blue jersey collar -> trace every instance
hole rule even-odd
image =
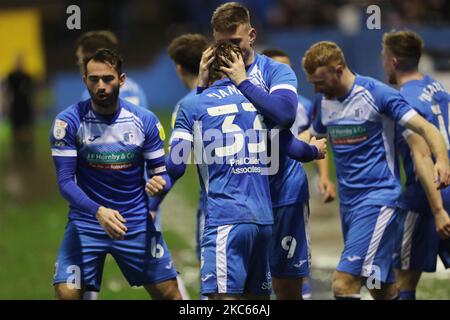
[[[115,114],[107,115],[100,114],[95,111],[92,106],[92,99],[89,99],[89,107],[98,119],[105,123],[109,125],[115,122],[119,116],[121,112],[122,106],[123,108],[123,103],[122,99],[119,98],[118,101],[118,109]]]

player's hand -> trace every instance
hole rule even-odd
[[[327,203],[333,201],[336,197],[336,188],[334,183],[327,177],[324,177],[319,179],[319,190],[322,196],[323,203]]]
[[[450,167],[448,163],[448,161],[441,161],[437,160],[435,164],[434,169],[434,182],[439,184],[438,188],[436,189],[442,189],[450,185]]]
[[[166,182],[164,178],[160,176],[154,176],[148,181],[145,188],[147,193],[148,193],[152,196],[154,196],[158,195],[163,191],[166,184]]]
[[[96,214],[96,217],[100,224],[104,229],[110,238],[117,240],[123,240],[124,236],[127,231],[127,229],[125,225],[126,221],[118,211],[100,206]]]
[[[198,84],[198,86],[203,87],[207,87],[209,83],[209,68],[214,59],[214,51],[212,47],[209,47],[203,52],[199,67]]]
[[[317,158],[315,159],[324,159],[325,156],[327,152],[327,140],[328,139],[324,138],[317,140],[316,137],[312,137],[309,144],[312,145],[313,145],[317,148],[318,152]]]
[[[436,230],[441,238],[444,239],[449,239],[450,237],[450,218],[447,212],[443,209],[442,209],[435,213],[434,214],[435,224],[436,226]]]
[[[228,66],[226,67],[223,66],[219,68],[223,72],[231,79],[236,86],[237,86],[242,82],[247,79],[246,69],[245,68],[245,64],[242,55],[234,53],[233,51],[231,52],[232,60],[230,60],[225,57],[221,56],[222,61]]]

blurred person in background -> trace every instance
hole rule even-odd
[[[32,160],[33,154],[33,136],[32,131],[34,119],[34,113],[32,105],[33,83],[31,76],[24,69],[25,58],[22,54],[18,54],[15,66],[12,72],[6,77],[5,82],[7,98],[7,110],[9,120],[11,124],[12,134],[13,158],[15,163],[17,163],[21,168]]]

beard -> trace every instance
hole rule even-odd
[[[109,93],[104,92],[100,93],[95,93],[88,88],[89,93],[94,103],[101,108],[106,109],[114,108],[116,105],[118,100],[120,88],[120,85],[116,85],[118,86],[113,86],[111,92]]]

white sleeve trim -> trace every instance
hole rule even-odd
[[[144,153],[144,159],[150,160],[158,158],[165,155],[164,149],[159,149],[159,150],[151,152],[148,152]]]
[[[403,138],[406,140],[407,140],[410,135],[414,133],[414,132],[408,129],[405,129],[402,133]]]
[[[161,173],[166,172],[166,166],[162,166],[152,169],[149,170],[149,174],[152,175],[158,174]]]
[[[187,132],[183,131],[175,130],[172,134],[170,141],[171,141],[174,139],[181,139],[186,140],[192,142],[193,142],[193,135]]]
[[[271,88],[270,89],[269,94],[277,90],[283,89],[288,90],[290,90],[297,94],[297,90],[293,85],[287,84],[278,84],[280,85],[276,85]]]
[[[400,119],[399,123],[400,125],[405,126],[405,125],[410,119],[418,114],[413,108],[403,115],[404,116]]]
[[[51,148],[52,156],[67,157],[77,157],[77,150],[73,149],[57,149]]]

